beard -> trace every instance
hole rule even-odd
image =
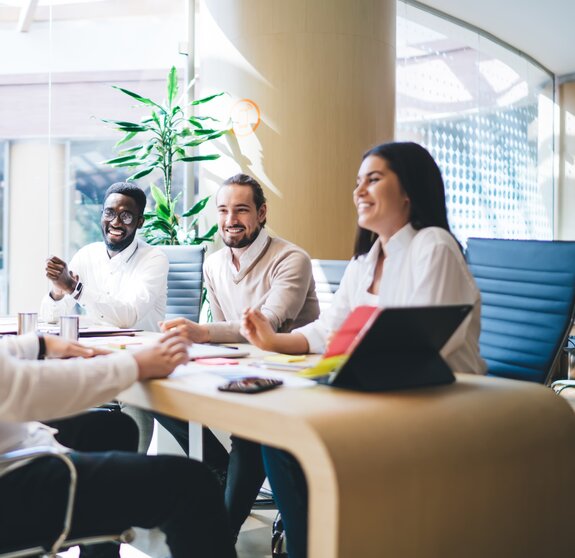
[[[258,236],[261,230],[261,227],[255,230],[251,236],[245,235],[241,238],[227,239],[225,235],[222,235],[222,239],[224,243],[227,247],[234,248],[243,248],[248,246],[254,242]]]
[[[133,241],[137,232],[136,228],[131,234],[120,240],[116,242],[110,242],[104,229],[104,242],[108,251],[113,252],[121,252],[130,245]]]

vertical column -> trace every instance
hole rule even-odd
[[[8,311],[13,314],[25,310],[34,311],[38,310],[41,298],[47,291],[48,283],[45,277],[45,260],[51,252],[64,256],[63,236],[64,226],[64,206],[65,184],[64,178],[65,160],[65,146],[61,144],[50,145],[40,141],[19,141],[12,144],[9,151],[9,229],[8,268],[9,300]]]
[[[226,102],[236,124],[236,135],[220,143],[223,159],[205,164],[200,175],[200,187],[213,192],[221,180],[240,170],[256,177],[265,189],[269,204],[268,226],[272,233],[299,244],[315,258],[349,259],[352,250],[356,218],[351,196],[362,153],[375,144],[393,139],[395,111],[395,0],[291,0],[287,2],[264,0],[201,0],[199,25],[200,95],[226,90],[231,96]]]
[[[561,85],[559,91],[560,122],[559,145],[559,181],[557,210],[557,240],[575,240],[575,221],[572,216],[575,208],[575,161],[573,155],[575,151],[575,82],[566,82]]]

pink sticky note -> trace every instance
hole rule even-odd
[[[217,357],[213,358],[203,358],[195,359],[194,362],[201,365],[235,365],[239,364],[239,361],[234,359],[228,358]]]

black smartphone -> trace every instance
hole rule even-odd
[[[283,380],[271,378],[251,377],[247,377],[236,380],[233,380],[221,386],[218,386],[218,390],[228,392],[252,394],[277,388],[283,384]]]

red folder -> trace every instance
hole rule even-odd
[[[341,355],[350,354],[358,343],[369,329],[375,319],[382,309],[374,306],[358,306],[348,316],[339,329],[333,336],[322,358],[327,358]]]

